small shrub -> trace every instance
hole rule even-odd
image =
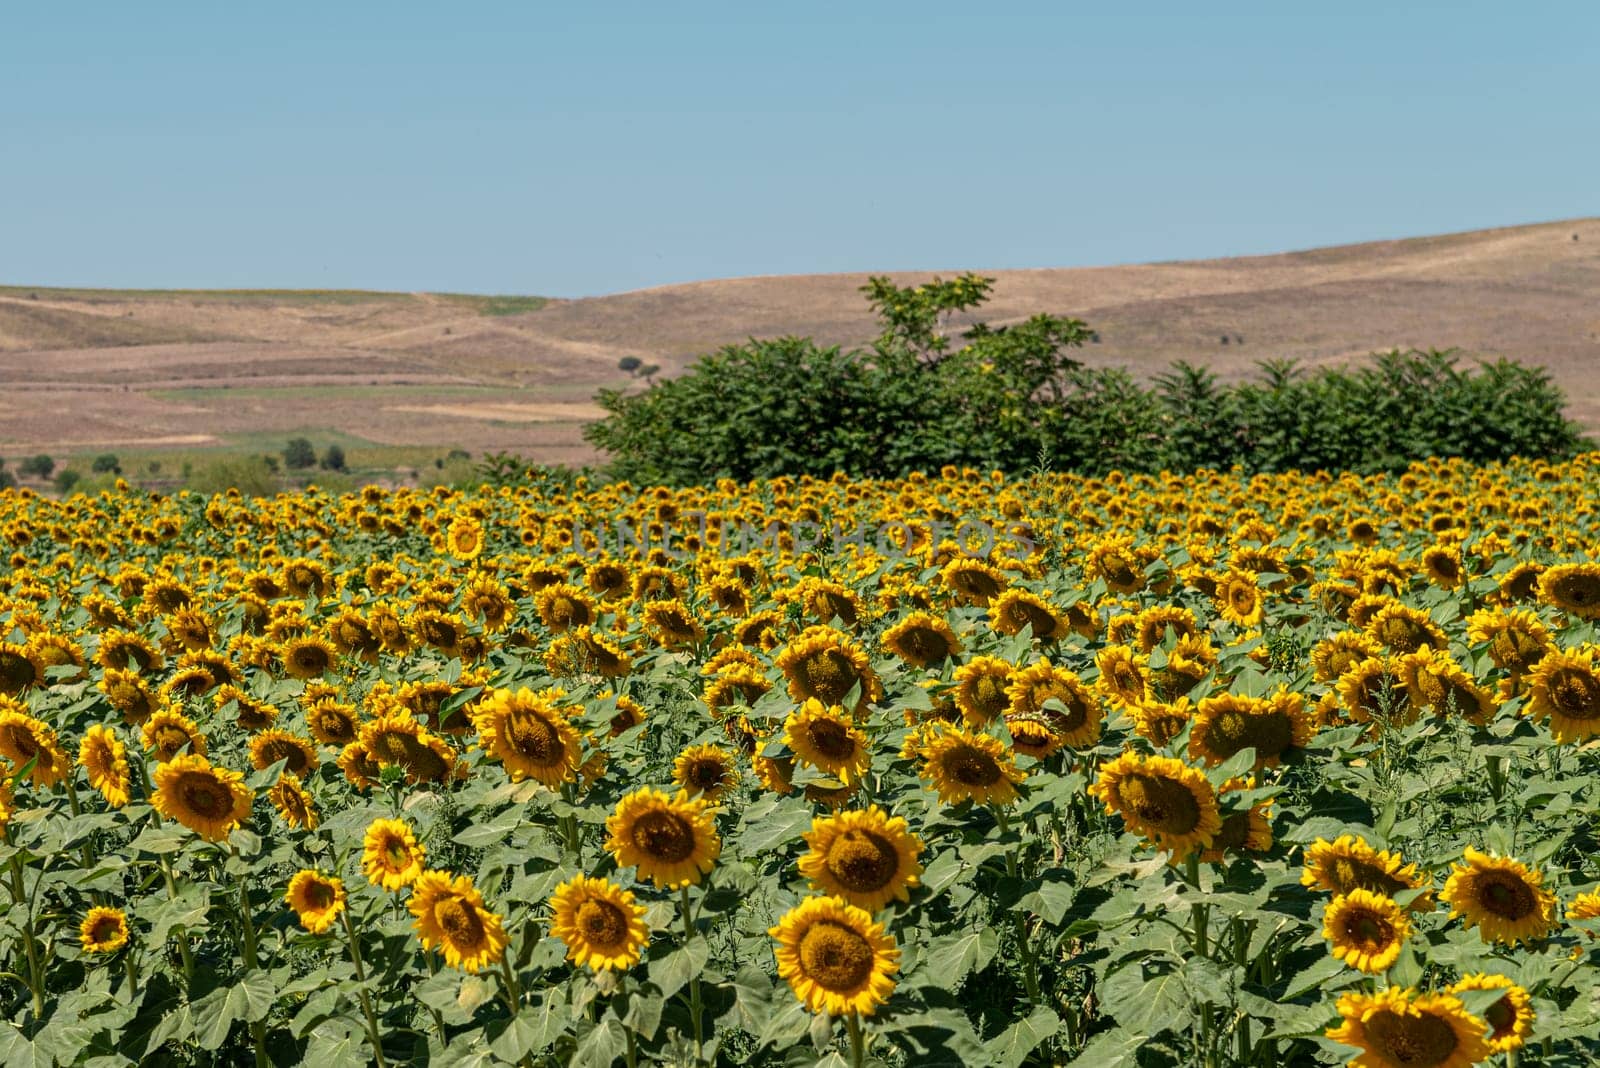
[[[43,479],[50,477],[55,467],[55,461],[48,454],[39,454],[23,460],[19,467],[19,471],[26,476],[33,476]]]
[[[288,441],[283,452],[285,466],[291,470],[300,470],[310,468],[316,465],[317,459],[315,450],[311,442],[305,438],[295,438]]]
[[[338,472],[346,471],[346,459],[344,451],[341,446],[334,444],[328,447],[320,461],[320,466],[326,470]]]

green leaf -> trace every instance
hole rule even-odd
[[[1352,974],[1342,961],[1325,955],[1297,974],[1287,984],[1281,1000],[1292,1001],[1314,990],[1327,989],[1329,981],[1342,976],[1348,979]]]
[[[998,949],[998,936],[992,928],[984,927],[976,930],[964,931],[935,941],[929,946],[922,970],[926,977],[925,985],[935,985],[949,989],[971,972],[985,967],[993,958]]]
[[[626,1040],[621,1023],[613,1016],[608,1016],[585,1035],[580,1036],[576,1051],[571,1064],[580,1068],[611,1068],[612,1064],[625,1050]]]
[[[691,977],[700,975],[710,958],[710,945],[705,938],[695,938],[682,945],[672,949],[662,957],[652,962],[649,967],[649,979],[660,989],[662,997],[671,997],[686,985]]]
[[[1058,926],[1070,907],[1075,895],[1074,889],[1068,882],[1051,880],[1051,873],[1047,872],[1042,875],[1038,887],[1021,898],[1016,907],[1020,909],[1036,913],[1052,927]],[[1062,870],[1061,875],[1064,879],[1068,874]]]
[[[1062,1019],[1050,1008],[1040,1008],[1035,1010],[1029,1016],[1017,1022],[986,1044],[996,1068],[1018,1068],[1041,1043],[1055,1034],[1062,1027]]]

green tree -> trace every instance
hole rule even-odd
[[[320,466],[326,470],[342,472],[346,470],[346,458],[343,448],[336,444],[331,444],[324,453],[320,461]]]
[[[24,475],[29,475],[41,478],[49,478],[55,467],[55,462],[48,454],[39,454],[23,460],[19,467],[19,471]]]
[[[317,461],[316,453],[312,444],[308,439],[301,437],[288,440],[283,451],[285,466],[291,470],[300,470],[310,468],[316,465]]]

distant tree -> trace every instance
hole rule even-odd
[[[320,466],[326,470],[341,472],[346,470],[346,457],[341,446],[333,444],[328,447],[320,461]]]
[[[639,357],[633,356],[624,356],[618,360],[617,368],[625,373],[632,374],[640,368],[643,362]]]
[[[16,486],[16,480],[14,475],[5,469],[5,461],[3,457],[0,457],[0,489],[11,488]]]
[[[453,461],[470,459],[470,452],[459,448],[452,448],[447,455],[446,459]]]
[[[292,470],[311,468],[317,464],[317,457],[313,446],[309,440],[304,438],[295,438],[288,441],[283,452],[284,460],[286,467]]]
[[[54,478],[54,483],[57,489],[63,494],[68,493],[81,481],[82,475],[76,471],[69,468],[60,471]]]
[[[280,469],[280,464],[277,456],[270,454],[264,454],[262,458],[271,474],[277,474]]]
[[[91,469],[94,473],[121,473],[119,458],[114,454],[108,454],[97,455],[92,462]]]
[[[49,478],[55,467],[55,461],[47,454],[39,454],[24,460],[19,467],[22,474],[36,476],[40,478]]]

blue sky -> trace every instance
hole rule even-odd
[[[790,272],[1072,266],[1258,252],[1600,214],[1600,4],[1338,4],[1338,15],[1305,15],[1286,4],[1142,4],[1139,15],[1104,14],[1112,5],[1055,3],[572,4],[118,3],[9,5],[0,32],[0,283],[146,287],[332,287],[585,295],[709,277]]]

